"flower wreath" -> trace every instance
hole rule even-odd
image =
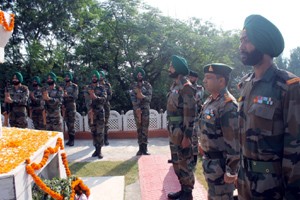
[[[64,148],[63,143],[61,138],[58,138],[56,144],[55,148],[48,147],[44,152],[43,158],[39,164],[33,163],[30,164],[30,159],[26,159],[26,165],[27,163],[26,169],[27,173],[31,175],[34,181],[38,187],[53,198],[58,200],[62,200],[64,199],[63,195],[60,194],[54,191],[50,188],[42,181],[40,177],[35,174],[35,170],[38,170],[42,168],[47,162],[50,154],[58,153],[59,147],[62,151]],[[87,197],[89,197],[90,193],[90,192],[89,188],[85,185],[84,184],[82,180],[78,178],[77,178],[72,182],[71,189],[72,187],[72,192],[70,196],[70,200],[74,200],[76,192],[75,190],[79,187],[83,191],[84,191]],[[68,165],[67,157],[65,153],[61,153],[62,161],[66,171],[67,176],[69,177],[71,176],[71,172]]]
[[[6,31],[10,31],[9,32],[13,30],[14,28],[14,14],[10,14],[10,22],[9,26],[5,18],[4,12],[0,10],[0,25],[2,25]]]

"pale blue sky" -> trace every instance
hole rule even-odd
[[[249,15],[254,14],[259,14],[265,17],[271,21],[280,29],[285,40],[285,48],[283,55],[287,58],[290,54],[290,50],[300,46],[300,3],[296,0],[142,0],[146,3],[154,7],[158,7],[162,11],[164,15],[181,19],[186,19],[191,17],[195,17],[210,21],[224,30],[235,29],[241,29],[245,18]]]

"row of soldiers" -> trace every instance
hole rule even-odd
[[[19,72],[13,73],[12,81],[13,87],[6,87],[4,103],[10,108],[4,111],[5,121],[4,125],[10,124],[11,127],[28,128],[28,120],[27,122],[28,113],[33,122],[35,129],[40,130],[58,131],[63,132],[63,119],[65,122],[68,130],[69,140],[65,145],[74,146],[75,131],[76,101],[79,93],[78,86],[73,81],[73,73],[67,72],[64,77],[65,82],[63,86],[59,86],[57,83],[57,77],[55,73],[51,72],[47,75],[46,86],[41,85],[41,80],[38,76],[34,76],[32,80],[32,89],[29,90],[27,86],[22,84],[23,80],[23,75]],[[92,155],[102,158],[101,151],[103,144],[108,145],[108,122],[110,110],[110,100],[112,96],[111,86],[105,79],[105,73],[94,70],[91,75],[91,84],[84,87],[85,99],[86,105],[88,109],[89,124],[94,140],[93,142],[96,149],[95,153]],[[27,110],[29,106],[29,112]]]

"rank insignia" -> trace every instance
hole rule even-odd
[[[209,70],[207,71],[213,72],[214,71],[212,66],[210,64]]]

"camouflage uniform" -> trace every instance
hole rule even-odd
[[[138,144],[144,148],[147,148],[148,140],[148,132],[150,117],[150,106],[152,95],[152,87],[150,83],[146,81],[143,81],[141,86],[138,85],[138,82],[134,82],[132,86],[130,94],[131,100],[133,106],[133,110],[138,136]],[[137,89],[141,89],[142,94],[146,97],[142,99],[143,100],[137,98],[137,94],[136,91]],[[137,110],[139,110],[140,108],[141,114],[141,120],[139,123],[139,120]],[[147,149],[144,150],[147,152]]]
[[[33,94],[34,98],[33,99],[30,95],[29,102],[29,106],[31,114],[31,118],[33,122],[34,126],[35,129],[40,130],[45,130],[44,118],[43,114],[45,111],[44,104],[45,106],[45,101],[43,100],[42,93],[42,88],[38,87],[34,88],[33,88],[31,92]]]
[[[171,87],[168,94],[167,107],[167,115],[171,154],[174,171],[178,178],[181,185],[183,191],[190,192],[193,190],[195,181],[193,172],[194,166],[194,159],[192,149],[192,145],[187,148],[182,148],[181,143],[184,136],[190,139],[192,138],[193,126],[195,115],[195,91],[191,84],[186,77],[182,76],[177,82],[175,81]]]
[[[107,99],[104,105],[105,115],[105,120],[104,137],[105,141],[107,142],[106,145],[108,145],[108,139],[107,141],[108,135],[109,124],[110,110],[111,106],[109,101],[111,100],[112,96],[112,91],[111,86],[109,82],[105,81],[104,85],[103,85],[106,91],[107,95]]]
[[[62,132],[62,123],[61,106],[63,98],[63,91],[61,87],[55,85],[53,89],[52,90],[49,86],[44,92],[47,92],[49,96],[50,100],[46,100],[45,102],[46,118],[46,129],[52,131],[57,131]]]
[[[28,127],[27,116],[27,104],[29,96],[29,91],[28,87],[24,85],[21,85],[17,87],[12,86],[12,88],[8,91],[10,94],[10,96],[13,101],[10,105],[11,105],[11,110],[9,118],[9,122],[11,127],[26,128]]]
[[[238,100],[239,106],[239,123],[241,139],[240,141],[241,149],[241,168],[239,172],[238,187],[238,191],[239,199],[281,199],[296,200],[300,199],[300,144],[299,140],[300,136],[300,117],[299,115],[300,105],[299,101],[300,97],[300,78],[292,74],[282,70],[277,69],[276,66],[271,66],[259,81],[254,81],[254,74],[252,73],[244,77],[239,85],[241,90],[241,95]]]
[[[69,137],[71,134],[74,138],[75,134],[75,125],[76,107],[76,101],[78,97],[78,85],[70,81],[70,84],[65,84],[63,88],[64,92],[68,95],[67,96],[63,96],[63,114],[64,120],[66,123],[68,130]]]
[[[91,130],[93,138],[93,144],[98,152],[99,149],[98,155],[100,153],[101,155],[101,147],[103,146],[104,142],[104,135],[105,117],[104,104],[106,101],[107,95],[104,87],[98,83],[94,84],[90,84],[86,89],[87,90],[85,94],[86,100],[86,105],[88,109],[89,115],[89,126]],[[93,100],[89,98],[89,93],[87,92],[91,90],[93,90],[97,98]]]
[[[225,87],[216,99],[213,99],[210,95],[204,103],[199,119],[200,123],[200,143],[204,153],[202,164],[205,178],[208,185],[208,199],[218,200],[219,199],[233,199],[233,192],[235,188],[234,184],[229,184],[224,182],[224,174],[229,173],[234,175],[238,172],[239,155],[238,124],[237,104],[235,99]]]

